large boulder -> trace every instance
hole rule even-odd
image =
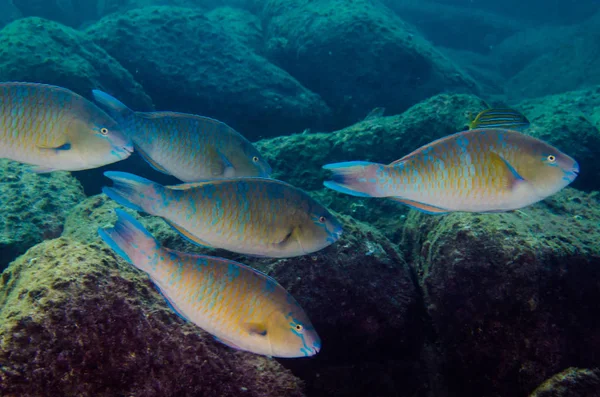
[[[342,127],[359,120],[376,107],[386,107],[393,115],[430,96],[441,92],[454,90],[471,92],[479,90],[475,82],[385,6],[366,0],[348,2],[343,0],[302,0],[291,2],[287,0],[270,0],[257,2],[263,4],[261,13],[265,28],[266,50],[269,58],[295,77],[308,88],[321,95],[334,111],[336,128]]]
[[[0,394],[8,396],[60,396],[105,397],[121,395],[145,397],[182,396],[251,396],[256,397],[303,396],[302,382],[272,359],[234,350],[219,343],[197,327],[183,321],[167,307],[164,300],[153,287],[148,278],[128,264],[116,259],[109,248],[95,244],[88,245],[63,238],[40,243],[11,264],[0,277],[0,389]]]
[[[600,216],[600,202],[597,194],[587,194],[569,188],[543,202],[519,211],[495,214],[452,214],[445,216],[431,216],[411,211],[405,224],[402,244],[406,249],[408,260],[417,275],[423,295],[423,303],[431,319],[440,347],[445,353],[445,372],[449,395],[465,395],[497,397],[526,395],[546,379],[568,366],[591,368],[597,365],[600,352],[600,324],[596,320],[600,314],[599,305],[600,254],[598,220]]]
[[[586,190],[600,190],[600,164],[598,160],[597,151],[600,146],[600,91],[600,85],[596,87],[580,91],[574,91],[561,94],[523,101],[515,106],[528,117],[532,124],[526,133],[549,142],[576,159],[580,165],[580,173],[572,186]]]
[[[600,370],[596,369],[591,370],[589,369],[570,368],[557,374],[550,378],[537,388],[529,397],[596,397],[600,396]]]
[[[546,51],[531,62],[507,82],[506,92],[511,98],[516,99],[538,97],[584,88],[596,84],[600,84],[600,55],[596,50],[597,44],[600,39],[600,12],[574,29],[570,30],[571,34],[554,41],[552,36],[545,38],[552,44]]]
[[[260,18],[248,11],[241,8],[227,7],[218,7],[206,13],[207,18],[227,31],[231,35],[258,54],[264,53],[264,39],[262,26]]]
[[[153,103],[129,72],[101,48],[92,42],[85,34],[52,21],[34,17],[15,20],[0,30],[0,81],[22,81],[52,84],[68,88],[83,96],[91,98],[91,91],[96,88],[112,92],[133,106],[149,110]]]
[[[82,187],[76,179],[66,172],[54,172],[47,174],[37,174],[30,171],[28,166],[4,159],[0,159],[0,272],[19,255],[23,254],[27,249],[44,240],[58,237],[63,231],[63,225],[68,212],[76,205],[85,199]]]
[[[323,342],[323,350],[311,360],[282,360],[281,362],[306,381],[310,395],[322,395],[330,390],[336,395],[393,395],[409,390],[420,390],[427,379],[419,368],[424,335],[418,296],[404,259],[391,242],[374,229],[347,217],[341,216],[344,226],[343,237],[330,247],[310,255],[287,259],[267,259],[249,258],[222,250],[208,250],[189,244],[159,218],[141,215],[127,209],[142,222],[162,244],[171,248],[191,252],[201,252],[234,259],[264,271],[277,280],[296,298],[309,315]],[[85,243],[101,244],[97,235],[97,228],[111,225],[117,219],[113,209],[120,207],[102,194],[88,199],[76,207],[69,216],[63,237]]]
[[[222,27],[220,21],[207,17],[201,10],[165,6],[136,9],[126,13],[107,16],[87,29],[88,35],[131,71],[135,71],[136,78],[153,98],[157,109],[188,112],[213,117],[229,124],[251,139],[287,133],[310,127],[321,127],[329,117],[330,110],[320,97],[305,88],[286,72],[270,63]],[[180,38],[200,38],[192,42]]]

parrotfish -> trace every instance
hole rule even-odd
[[[302,357],[314,355],[320,351],[321,341],[305,312],[293,297],[272,278],[246,265],[222,258],[178,252],[161,246],[141,224],[124,211],[116,209],[118,219],[113,228],[98,229],[100,236],[112,249],[130,263],[147,274],[177,314],[213,335],[218,341],[237,349],[275,357]]]
[[[442,213],[454,211],[473,212],[497,212],[517,209],[533,204],[557,192],[571,183],[576,177],[579,171],[578,163],[572,158],[545,142],[512,130],[498,129],[479,129],[460,132],[432,142],[388,165],[366,162],[349,162],[325,165],[324,168],[333,172],[332,180],[323,183],[330,189],[360,197],[386,197],[405,204],[422,211],[432,213]]]
[[[328,246],[336,241],[341,233],[341,225],[332,214],[303,191],[279,180],[263,178],[235,178],[168,186],[164,186],[131,174],[119,172],[105,172],[105,176],[114,181],[113,187],[104,187],[103,192],[121,205],[161,217],[184,237],[199,245],[214,247],[248,255],[274,257],[290,257],[312,253]]]
[[[497,128],[517,130],[524,130],[530,127],[530,121],[522,114],[514,109],[504,108],[498,108],[496,109],[487,109],[479,113],[469,124],[469,129]]]
[[[132,142],[119,128],[117,122],[90,101],[67,89],[43,84],[10,82],[0,84],[0,157],[32,165],[35,172],[48,172],[56,170],[73,171],[94,168],[119,161],[128,157],[133,150]]]
[[[154,169],[173,176],[185,182],[190,182],[235,177],[268,177],[272,169],[251,142],[225,123],[206,117],[190,114],[171,112],[135,112],[115,98],[99,90],[94,90],[93,94],[96,100],[127,132],[133,141],[136,150]]]

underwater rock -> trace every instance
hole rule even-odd
[[[335,128],[346,126],[359,120],[376,107],[386,107],[389,113],[395,114],[432,95],[445,91],[478,92],[478,85],[384,5],[373,4],[367,0],[361,0],[349,2],[342,0],[300,0],[292,2],[285,0],[257,1],[262,4],[262,17],[265,28],[266,50],[269,58],[296,78],[305,86],[320,95],[334,111]]]
[[[63,231],[63,225],[68,212],[77,204],[85,199],[82,187],[75,178],[67,172],[54,172],[47,174],[37,174],[28,170],[28,166],[5,159],[0,159],[0,271],[18,256],[34,245],[44,240],[58,237]]]
[[[445,371],[449,394],[497,397],[528,395],[538,384],[567,366],[594,367],[600,352],[600,326],[596,320],[600,314],[597,303],[600,297],[597,281],[600,277],[600,254],[598,221],[600,217],[600,201],[597,193],[589,194],[568,188],[540,203],[515,212],[492,214],[453,214],[442,216],[433,216],[411,211],[405,224],[402,245],[419,280],[424,302],[438,338],[437,343],[445,353]]]
[[[245,45],[250,48],[256,53],[261,55],[264,51],[264,40],[263,31],[260,19],[256,16],[248,11],[240,8],[226,7],[219,7],[210,11],[205,14],[207,18],[227,31],[232,36]]]
[[[529,397],[600,397],[600,371],[597,369],[591,370],[587,369],[570,368],[552,377],[537,388]]]
[[[118,62],[83,34],[77,31],[54,22],[36,17],[31,17],[18,20],[4,27],[0,32],[0,75],[3,81],[25,81],[52,84],[68,88],[81,95],[91,99],[91,90],[96,88],[115,93],[118,97],[134,106],[149,110],[152,106],[152,102],[129,72],[122,67]]]
[[[423,336],[421,314],[415,287],[403,258],[390,241],[373,228],[344,216],[339,217],[345,227],[341,239],[331,246],[310,255],[287,259],[251,258],[221,250],[211,250],[191,245],[159,218],[140,215],[134,211],[125,210],[140,220],[162,244],[172,249],[216,255],[236,260],[254,267],[272,276],[294,296],[305,310],[323,341],[323,350],[310,360],[281,360],[283,364],[308,383],[307,387],[310,395],[322,395],[327,390],[334,390],[341,395],[393,395],[382,390],[418,390],[425,381],[415,364],[419,359]],[[101,244],[96,228],[112,225],[116,219],[114,208],[122,208],[104,195],[87,198],[73,210],[66,223],[63,237],[89,243]],[[392,361],[384,369],[380,363],[386,360]]]
[[[0,363],[0,394],[10,396],[114,396],[121,395],[145,397],[161,396],[303,396],[302,382],[274,360],[229,348],[219,343],[195,326],[187,324],[169,309],[148,278],[125,262],[117,261],[109,248],[95,244],[87,245],[63,238],[40,243],[11,264],[0,277]]]
[[[152,97],[158,110],[169,110],[186,112],[212,117],[227,123],[251,140],[295,131],[310,127],[321,127],[329,117],[330,110],[320,97],[305,88],[286,72],[272,64],[237,39],[222,27],[199,10],[173,7],[148,7],[130,11],[124,14],[107,16],[86,30],[90,37],[135,74],[136,78]],[[189,41],[181,38],[200,38],[192,46]]]
[[[506,93],[513,99],[531,98],[585,88],[591,85],[600,84],[600,58],[596,50],[597,44],[600,39],[600,12],[571,31],[572,33],[557,40],[547,39],[552,43],[551,47],[524,68],[507,82]]]
[[[600,99],[600,86],[593,88],[524,101],[516,106],[531,122],[531,126],[526,133],[548,142],[574,158],[580,163],[580,174],[571,186],[586,190],[600,190],[600,163],[598,159],[598,148],[600,148]]]
[[[488,12],[471,6],[467,7],[457,6],[451,4],[447,5],[432,1],[416,0],[401,1],[393,0],[383,0],[385,4],[403,19],[412,24],[429,40],[435,45],[455,49],[472,51],[481,54],[487,53],[496,45],[509,36],[524,28],[524,22],[495,13]],[[477,34],[465,34],[465,30],[468,25],[468,30]]]

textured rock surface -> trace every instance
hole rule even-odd
[[[412,30],[388,8],[363,0],[348,2],[341,0],[302,0],[291,2],[284,0],[263,1],[262,13],[268,57],[289,72],[308,88],[321,95],[333,110],[338,128],[360,120],[375,107],[384,106],[393,115],[428,97],[447,90],[477,91],[476,84],[418,34]]]
[[[280,361],[307,382],[307,390],[310,395],[320,395],[334,389],[338,395],[383,395],[400,390],[421,391],[426,375],[414,364],[419,361],[423,338],[423,326],[415,288],[403,258],[388,240],[375,230],[344,216],[344,234],[341,240],[320,252],[306,256],[282,260],[249,258],[216,249],[208,253],[234,259],[262,270],[277,279],[304,307],[323,340],[323,350],[311,360],[284,360]],[[97,228],[110,225],[116,218],[113,209],[119,207],[103,195],[89,198],[73,210],[65,227],[64,237],[100,244],[96,232]],[[200,248],[191,246],[161,220],[154,217],[142,217],[141,221],[164,245],[174,249],[201,252]],[[134,211],[127,211],[138,216]]]
[[[446,357],[446,378],[450,395],[524,396],[550,376],[568,366],[593,367],[600,352],[600,327],[595,320],[600,314],[596,303],[600,297],[597,281],[600,277],[600,254],[598,224],[600,203],[597,194],[587,195],[572,189],[567,189],[542,203],[516,212],[484,215],[458,214],[437,217],[411,212],[405,225],[403,243],[410,255],[408,259],[417,274],[424,298],[424,302]]]
[[[572,34],[554,41],[550,40],[552,47],[543,53],[507,82],[507,94],[513,98],[536,97],[584,88],[591,85],[600,84],[600,55],[596,49],[596,44],[600,38],[600,12],[596,16],[572,30]]]
[[[55,172],[47,174],[36,174],[29,171],[27,166],[4,159],[0,159],[0,271],[19,255],[34,245],[46,239],[58,237],[62,232],[65,219],[69,211],[77,204],[85,199],[81,186],[76,179],[66,172]]]
[[[213,117],[229,124],[251,139],[282,134],[322,125],[331,112],[320,97],[306,89],[285,71],[273,65],[235,38],[235,31],[232,36],[216,22],[208,18],[199,10],[171,7],[149,7],[130,11],[124,14],[108,16],[89,28],[87,34],[130,70],[135,71],[136,78],[153,98],[157,109],[182,111]],[[197,37],[201,38],[193,47],[188,40],[179,39]]]
[[[244,9],[231,7],[218,7],[206,13],[207,18],[224,29],[232,36],[253,50],[258,54],[262,54],[264,50],[264,39],[261,21],[257,16]]]
[[[28,81],[53,84],[71,89],[81,95],[91,98],[91,90],[97,88],[112,92],[133,106],[148,109],[152,106],[150,99],[126,69],[82,33],[54,22],[33,17],[18,20],[4,27],[0,32],[0,80],[5,81]]]
[[[573,368],[569,368],[554,376],[542,384],[529,397],[596,397],[600,396],[600,371],[597,369],[593,370]]]
[[[524,101],[515,107],[521,111],[528,117],[532,124],[527,132],[534,136],[547,141],[572,156],[579,162],[581,171],[572,186],[587,190],[600,190],[600,163],[598,159],[597,151],[600,146],[600,122],[600,85],[595,88]]]
[[[163,299],[153,288],[147,277],[126,263],[115,261],[111,251],[104,246],[84,244],[61,238],[37,245],[16,261],[1,275],[0,284],[0,394],[8,396],[112,396],[121,395],[146,397],[159,396],[302,396],[302,383],[274,360],[227,348],[196,327],[186,324],[168,309]]]

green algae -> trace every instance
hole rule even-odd
[[[596,397],[600,396],[600,371],[597,369],[583,369],[571,367],[554,376],[546,381],[535,390],[529,397]]]

